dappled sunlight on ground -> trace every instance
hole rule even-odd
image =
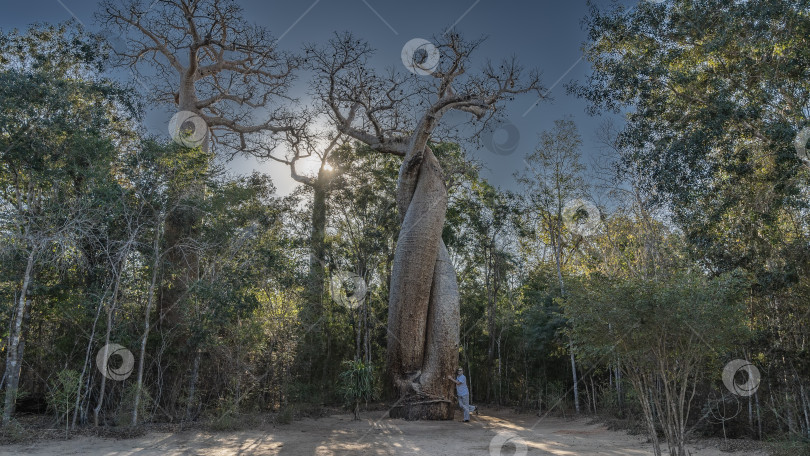
[[[152,455],[169,456],[190,454],[212,456],[237,455],[294,456],[345,456],[352,455],[385,456],[423,454],[434,456],[497,455],[501,442],[511,439],[499,455],[512,455],[516,447],[525,447],[527,455],[584,456],[593,455],[626,456],[652,455],[652,447],[641,437],[607,430],[604,426],[590,423],[587,419],[571,420],[513,413],[482,411],[480,416],[474,416],[468,424],[459,420],[410,422],[385,417],[382,412],[364,412],[359,421],[353,421],[351,415],[336,415],[319,419],[309,419],[262,429],[228,432],[184,431],[172,434],[151,433],[136,438],[121,440],[86,437],[77,437],[67,441],[41,441],[30,444],[0,447],[1,454],[80,455]],[[693,456],[718,456],[723,454],[716,448],[691,449]],[[761,453],[739,452],[735,456],[753,456]]]

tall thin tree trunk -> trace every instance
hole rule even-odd
[[[115,270],[116,277],[110,304],[107,310],[107,315],[105,337],[105,346],[110,344],[111,334],[115,311],[117,306],[121,277],[126,264],[126,258],[128,254],[131,242],[135,240],[131,237],[123,252],[121,262],[116,272]],[[102,375],[101,380],[97,403],[94,409],[94,426],[98,426],[99,414],[104,402],[106,387],[106,375]],[[105,352],[105,359],[107,354]]]
[[[801,378],[796,378],[799,383],[802,406],[802,409],[805,421],[805,433],[807,438],[810,438],[810,411],[809,413],[810,406],[810,402],[807,395]]]
[[[357,308],[357,316],[354,320],[353,325],[355,332],[355,360],[361,360],[361,352],[362,330],[361,324],[362,316],[362,308]],[[352,310],[352,315],[354,312]],[[351,316],[354,317],[354,315]]]
[[[624,406],[624,392],[622,384],[622,371],[620,367],[621,360],[617,358],[616,371],[616,388],[618,399],[619,408],[623,414]]]
[[[150,322],[152,306],[155,300],[155,291],[160,263],[160,248],[162,217],[161,217],[155,227],[155,234],[153,242],[153,253],[154,255],[152,275],[147,295],[147,303],[144,321],[144,332],[141,338],[135,396],[133,402],[133,406],[131,424],[133,426],[137,425],[138,419],[138,412],[143,384],[143,375],[145,360],[145,354],[148,336],[150,331]]]
[[[104,402],[106,390],[106,375],[102,375],[101,380],[101,384],[99,390],[97,402],[94,408],[93,412],[94,422],[94,426],[99,426],[99,414]],[[105,338],[105,347],[110,343],[110,329],[112,317],[112,309],[108,310],[107,323],[107,328]],[[107,356],[105,352],[105,358]]]
[[[313,197],[309,245],[310,249],[307,291],[307,302],[301,314],[302,321],[305,332],[303,339],[303,358],[308,360],[307,372],[321,372],[319,386],[324,389],[329,382],[329,358],[331,339],[324,301],[326,272],[325,268],[326,254],[326,246],[325,241],[327,214],[327,202],[329,179],[321,169],[318,177],[311,182]]]
[[[495,398],[495,403],[501,406],[501,398],[503,395],[503,382],[502,378],[503,374],[503,360],[501,357],[501,336],[502,335],[498,334],[498,339],[496,343],[498,350],[498,356],[497,360],[498,368],[498,376],[497,374],[498,382],[498,394]]]
[[[324,182],[326,178],[318,178],[313,185],[313,204],[311,217],[310,248],[309,273],[309,287],[311,295],[311,305],[314,311],[313,317],[320,318],[322,313],[325,273],[324,265],[326,253],[325,239],[327,207],[326,203],[328,182]]]
[[[369,300],[368,298],[363,301],[364,317],[363,326],[364,324],[364,344],[365,362],[368,366],[371,362],[371,347],[370,336],[369,313]]]
[[[570,362],[572,371],[573,387],[572,385],[574,399],[575,411],[578,415],[580,412],[580,406],[578,386],[578,376],[576,364],[572,339],[569,336],[569,344]]]
[[[786,372],[783,377],[785,391],[784,395],[785,401],[785,415],[787,419],[787,424],[789,433],[796,434],[795,422],[793,414],[794,411],[792,406],[794,399],[789,387],[789,383]],[[786,365],[784,358],[783,359],[783,365]]]
[[[189,392],[186,407],[185,418],[187,421],[195,419],[196,414],[194,410],[196,404],[196,387],[199,375],[199,369],[201,358],[201,351],[199,348],[195,351],[195,355],[192,366],[192,370],[189,382]]]
[[[756,407],[757,413],[757,438],[762,441],[762,416],[761,414],[762,410],[759,405],[759,394],[755,392],[754,395],[754,403],[756,403],[757,409]]]
[[[561,270],[562,242],[560,233],[561,227],[558,222],[556,229],[556,241],[553,246],[555,258],[558,279],[562,297],[565,298],[565,289],[564,282]],[[576,362],[574,353],[573,340],[569,336],[569,350],[572,373],[573,385],[573,391],[575,410],[578,415],[580,412],[580,407],[578,385],[578,376],[576,366]],[[560,212],[558,215],[558,220],[561,220],[562,216]]]
[[[4,425],[8,425],[15,410],[22,361],[23,329],[23,322],[28,303],[27,296],[32,277],[33,268],[37,250],[36,246],[32,245],[27,259],[27,263],[19,298],[14,313],[12,331],[8,340],[7,349],[6,374],[6,390],[2,420]]]
[[[653,451],[655,456],[661,456],[661,450],[656,427],[656,420],[654,411],[654,407],[650,399],[651,395],[650,390],[651,386],[643,374],[630,375],[630,380],[633,386],[639,393],[638,398],[644,415],[649,437],[653,446]]]
[[[94,416],[94,426],[99,426],[99,414],[104,402],[106,389],[106,375],[102,375],[101,380],[101,384],[99,390],[97,402],[93,412]],[[114,293],[113,302],[107,312],[107,321],[105,339],[105,348],[110,342],[111,331],[114,309],[114,304],[116,298]],[[120,276],[116,280],[120,280]],[[105,352],[105,359],[107,355]]]
[[[101,310],[103,307],[106,292],[105,295],[100,299],[89,339],[87,345],[85,358],[78,381],[78,385],[71,428],[76,429],[78,411],[79,411],[82,394],[83,380],[90,362],[90,355],[94,341],[95,333]]]
[[[749,429],[752,434],[754,430],[753,423],[753,401],[751,396],[748,396],[747,400],[748,410],[748,419]]]
[[[494,276],[493,278],[494,250],[493,245],[486,246],[485,284],[487,303],[486,313],[487,315],[487,331],[489,334],[489,339],[487,355],[487,370],[491,372],[494,370],[495,326],[495,301],[493,297],[493,286]],[[487,381],[486,399],[489,403],[492,399],[494,387],[492,378],[488,376]]]

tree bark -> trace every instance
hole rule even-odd
[[[150,324],[151,312],[155,298],[155,292],[160,264],[161,257],[160,252],[161,228],[162,222],[159,218],[159,222],[155,227],[155,234],[153,244],[153,249],[154,255],[151,280],[147,294],[147,302],[144,320],[144,332],[141,338],[136,387],[131,418],[131,426],[137,425],[138,421],[138,413],[143,385],[143,376],[145,360],[145,355],[147,342],[150,331]]]
[[[326,201],[328,194],[329,180],[321,175],[321,171],[318,177],[312,181],[311,186],[313,190],[313,203],[311,217],[310,246],[310,255],[308,281],[308,290],[309,298],[305,311],[302,315],[305,329],[304,341],[311,365],[310,372],[321,371],[320,385],[323,389],[329,381],[329,358],[331,339],[329,332],[329,325],[323,323],[324,313],[324,302],[325,258],[326,254],[325,239],[327,205]]]
[[[114,313],[116,309],[117,302],[120,284],[124,269],[126,265],[126,256],[128,253],[129,242],[127,248],[124,252],[118,270],[114,272],[116,276],[115,283],[111,300],[107,313],[105,339],[104,347],[110,344]],[[93,410],[94,422],[94,426],[99,427],[99,415],[104,403],[106,387],[106,375],[101,375],[101,384],[99,390],[97,403]]]
[[[309,268],[310,290],[315,301],[312,303],[315,309],[315,314],[319,317],[322,312],[322,301],[324,293],[324,281],[325,273],[324,268],[325,254],[325,244],[326,214],[327,210],[326,203],[328,192],[329,180],[319,176],[313,186],[313,193],[312,224],[310,236],[310,249],[311,247]]]
[[[561,227],[558,222],[556,229],[556,236],[552,238],[556,240],[553,247],[558,278],[562,297],[565,298],[565,291],[564,282],[561,270],[562,260],[561,262],[562,250],[562,240],[560,235]],[[570,360],[572,371],[574,404],[576,413],[580,414],[580,408],[578,386],[578,378],[574,350],[573,341],[571,337],[569,337],[569,348]],[[562,216],[561,211],[558,211],[557,220],[561,220]]]
[[[22,352],[21,348],[23,325],[23,320],[28,306],[27,296],[32,276],[34,262],[36,255],[36,248],[32,246],[28,256],[25,272],[18,302],[15,310],[12,331],[8,340],[7,350],[6,373],[6,390],[2,420],[4,425],[8,425],[15,410],[16,400],[22,361]]]
[[[167,266],[164,272],[167,280],[161,280],[158,304],[161,323],[171,327],[181,324],[184,320],[183,310],[180,306],[182,298],[186,295],[189,285],[198,279],[198,259],[195,251],[182,245],[189,239],[195,237],[198,233],[197,226],[203,217],[192,205],[182,204],[175,204],[166,217],[163,237],[166,245],[166,260]],[[198,101],[194,92],[193,79],[182,79],[178,106],[181,111],[200,113],[196,106]],[[177,198],[183,198],[187,195],[205,192],[205,182],[196,181],[189,189],[175,189],[178,193]],[[208,155],[210,137],[207,129],[204,138],[199,146],[204,153]]]
[[[72,419],[72,424],[71,429],[76,429],[78,414],[82,397],[82,386],[87,369],[90,364],[92,347],[94,343],[95,334],[99,317],[104,304],[104,300],[106,297],[106,291],[99,302],[87,346],[85,356],[85,358],[79,378]]]
[[[201,356],[201,352],[199,348],[195,351],[194,362],[193,360],[192,370],[189,382],[189,390],[185,414],[185,420],[190,421],[196,419],[197,414],[196,409],[196,386],[198,381]]]
[[[494,355],[495,347],[495,298],[494,283],[497,279],[495,277],[495,261],[494,256],[495,254],[494,241],[485,248],[485,284],[487,299],[487,330],[489,334],[489,341],[487,353],[487,370],[492,373],[495,369]],[[490,376],[487,380],[487,388],[486,399],[488,403],[491,403],[494,392],[495,384]]]
[[[458,364],[459,324],[459,298],[456,275],[448,252],[441,238],[447,204],[447,194],[441,167],[429,147],[404,159],[400,172],[397,200],[402,224],[396,247],[390,287],[387,356],[387,372],[398,401],[389,415],[409,419],[452,419],[455,411],[452,395],[454,384],[445,377],[453,373]]]

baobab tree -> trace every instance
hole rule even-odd
[[[307,305],[300,316],[305,329],[302,356],[308,360],[309,369],[322,368],[322,381],[326,379],[328,374],[327,363],[324,358],[330,351],[329,347],[322,347],[323,331],[328,331],[328,326],[321,326],[324,309],[325,280],[327,257],[326,230],[328,212],[327,203],[332,184],[341,171],[338,167],[329,162],[330,157],[340,148],[347,145],[347,136],[337,132],[328,135],[314,134],[303,130],[292,138],[284,154],[269,152],[265,157],[289,166],[291,178],[311,190],[313,195],[310,217],[309,256],[309,271],[306,289],[306,297]],[[301,161],[316,158],[319,167],[313,176],[302,171]]]
[[[174,105],[178,111],[170,124],[171,135],[188,147],[199,146],[206,155],[216,153],[229,158],[239,153],[261,156],[270,154],[283,142],[292,142],[303,131],[308,118],[305,113],[293,112],[289,106],[296,101],[287,94],[301,62],[296,56],[279,50],[275,39],[266,29],[248,23],[244,20],[241,7],[232,0],[161,0],[145,2],[134,0],[124,3],[104,0],[96,19],[124,37],[112,46],[119,64],[128,67],[142,84],[147,86],[151,101],[158,104]],[[165,244],[165,261],[171,269],[164,268],[166,280],[160,280],[157,305],[162,321],[174,325],[183,323],[179,305],[199,276],[197,255],[188,239],[195,237],[202,215],[194,210],[192,205],[178,204],[166,215],[162,237]],[[192,366],[199,365],[201,354],[197,347],[189,347],[192,355],[189,361]],[[189,195],[203,191],[202,181],[186,188]],[[139,388],[135,398],[140,394],[142,364],[139,367]],[[188,390],[195,390],[193,380]],[[138,418],[133,413],[133,425]]]
[[[401,224],[393,264],[390,284],[386,370],[390,386],[399,399],[390,414],[408,419],[452,419],[455,407],[450,399],[454,385],[444,377],[454,372],[458,362],[459,324],[459,296],[456,275],[446,247],[441,238],[447,204],[447,189],[442,167],[430,147],[431,143],[459,138],[442,123],[443,116],[450,111],[461,111],[471,114],[472,138],[499,114],[502,103],[520,93],[535,92],[541,97],[540,75],[532,71],[524,81],[523,70],[514,59],[504,61],[499,67],[487,62],[479,72],[469,73],[470,55],[482,41],[467,41],[453,31],[437,38],[426,56],[414,56],[410,73],[391,71],[380,75],[368,66],[368,58],[373,52],[369,44],[348,33],[338,34],[325,46],[307,46],[307,62],[316,75],[312,90],[323,104],[339,132],[364,143],[382,153],[394,154],[403,158],[398,177],[396,201]]]
[[[138,79],[149,87],[152,101],[176,106],[178,110],[191,112],[204,122],[205,140],[196,141],[207,152],[211,143],[222,146],[224,152],[265,154],[300,127],[301,116],[288,107],[295,101],[287,94],[300,64],[299,57],[278,49],[275,38],[264,28],[247,23],[242,16],[242,8],[232,0],[162,0],[147,2],[136,0],[124,4],[105,0],[96,18],[110,27],[117,28],[126,38],[127,45],[113,48],[120,63],[130,68]]]
[[[200,147],[207,153],[215,146],[217,151],[229,157],[239,153],[263,156],[270,154],[283,142],[295,142],[295,137],[303,131],[308,116],[289,108],[295,101],[288,92],[300,63],[300,58],[278,49],[276,41],[266,29],[247,23],[242,16],[242,8],[232,0],[161,0],[146,2],[135,0],[123,3],[104,0],[96,19],[125,36],[124,45],[113,46],[119,63],[130,68],[137,79],[147,86],[153,103],[175,105],[178,112],[174,135],[184,137],[183,144]],[[192,250],[182,248],[183,239],[193,235],[195,222],[201,215],[190,213],[181,206],[167,218],[165,240],[170,246],[167,261],[180,270],[161,293],[160,311],[163,316],[176,323],[179,317],[173,309],[186,293],[188,284],[195,280],[196,258]]]
[[[298,183],[310,188],[313,192],[313,206],[311,214],[310,251],[310,279],[312,283],[312,292],[319,291],[322,295],[323,291],[324,263],[326,258],[325,243],[326,215],[326,202],[331,184],[341,171],[329,163],[329,159],[336,150],[347,145],[347,137],[338,132],[325,136],[302,131],[294,137],[294,141],[288,143],[286,155],[267,154],[267,158],[289,166],[291,178]],[[314,175],[308,175],[299,168],[301,160],[317,158],[318,167]]]

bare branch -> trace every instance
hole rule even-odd
[[[288,108],[296,100],[287,94],[301,62],[298,57],[279,50],[275,39],[263,28],[246,23],[242,16],[242,8],[232,0],[160,0],[152,2],[133,0],[123,4],[109,0],[103,0],[97,19],[116,28],[127,37],[129,48],[115,50],[120,62],[132,68],[151,88],[152,101],[177,104],[178,109],[193,112],[202,118],[209,128],[211,141],[233,151],[251,154],[266,153],[268,147],[278,145],[282,138],[267,139],[302,129],[297,114]]]
[[[503,101],[512,99],[517,94],[533,92],[542,97],[542,88],[539,75],[536,71],[526,75],[514,58],[503,62],[498,68],[487,62],[478,73],[469,74],[470,56],[482,41],[466,41],[457,34],[438,37],[436,48],[440,55],[440,62],[429,78],[392,71],[380,74],[369,68],[368,59],[374,52],[368,44],[349,33],[335,34],[326,46],[306,46],[307,66],[317,74],[312,84],[313,95],[320,101],[339,131],[381,152],[410,157],[415,156],[427,146],[428,142],[437,140],[434,135],[444,115],[452,109],[473,114],[472,122],[482,123],[474,136],[481,132],[485,123],[495,115]]]

